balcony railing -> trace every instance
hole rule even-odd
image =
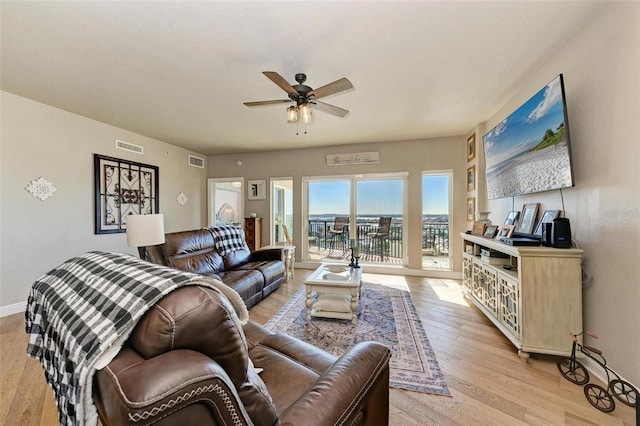
[[[357,221],[355,235],[361,253],[369,255],[379,255],[383,258],[391,258],[400,259],[404,257],[402,220],[393,218],[388,237],[381,239],[371,239],[370,234],[377,232],[377,221]],[[309,249],[317,251],[326,250],[330,253],[336,250],[343,251],[348,250],[350,237],[349,225],[345,226],[342,234],[335,234],[330,232],[334,224],[334,220],[309,220]],[[423,219],[422,226],[422,254],[433,256],[449,256],[449,224],[440,222],[435,223]]]

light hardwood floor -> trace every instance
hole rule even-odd
[[[510,342],[474,307],[463,298],[457,281],[411,277],[377,275],[364,273],[365,281],[408,288],[444,375],[452,397],[438,396],[394,389],[390,389],[390,425],[496,425],[507,426],[524,424],[543,425],[636,425],[635,410],[618,402],[613,413],[605,414],[592,407],[584,397],[583,388],[566,381],[555,368],[556,357],[533,355],[528,363],[522,362]],[[0,381],[1,385],[0,424],[13,425],[59,425],[51,390],[47,386],[39,363],[25,355],[27,338],[24,329],[24,315],[18,314],[0,319]],[[264,323],[299,289],[310,270],[296,269],[296,277],[249,311],[254,322]]]

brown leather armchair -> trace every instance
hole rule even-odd
[[[252,321],[242,326],[229,301],[216,290],[199,286],[187,286],[174,291],[157,303],[136,326],[123,349],[105,368],[97,372],[94,381],[94,399],[103,425],[144,424],[171,425],[325,425],[344,424],[383,425],[388,423],[389,395],[388,387],[390,350],[376,342],[362,342],[338,359],[315,347],[289,336],[273,333]]]

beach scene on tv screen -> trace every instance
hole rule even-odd
[[[564,110],[561,77],[559,76],[483,137],[486,165],[488,199],[493,199],[562,188],[572,186],[570,156]]]

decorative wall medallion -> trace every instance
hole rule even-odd
[[[42,201],[54,195],[52,194],[58,190],[51,182],[49,182],[42,177],[40,178],[31,182],[25,189],[31,193],[33,197],[39,198]]]
[[[182,206],[183,206],[187,203],[188,199],[188,197],[182,192],[180,192],[176,198],[177,202]]]

